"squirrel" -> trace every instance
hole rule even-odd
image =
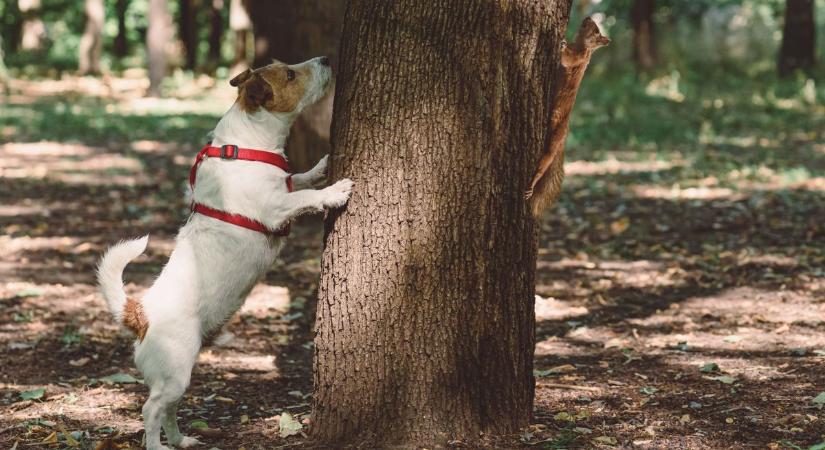
[[[554,202],[560,193],[564,176],[563,165],[565,140],[567,136],[570,114],[575,103],[577,92],[593,53],[597,48],[608,45],[611,41],[601,34],[597,24],[588,16],[582,23],[572,43],[568,44],[562,40],[561,59],[554,78],[557,84],[551,104],[552,112],[546,147],[534,175],[524,196],[529,203],[534,216],[538,217],[543,210]]]

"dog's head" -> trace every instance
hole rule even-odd
[[[248,69],[232,79],[230,84],[239,88],[238,97],[238,103],[245,112],[256,112],[263,109],[272,113],[298,113],[305,107],[319,100],[327,91],[330,84],[332,73],[328,58],[324,57],[317,57],[299,64],[289,65],[276,61],[269,65],[254,70]]]

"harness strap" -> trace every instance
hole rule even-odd
[[[259,150],[240,148],[234,145],[225,145],[218,147],[206,145],[198,154],[190,172],[189,182],[193,192],[198,167],[206,157],[219,157],[225,160],[242,160],[260,162],[276,166],[290,174],[286,180],[288,192],[293,192],[293,182],[288,162],[283,156],[273,153]],[[274,237],[283,237],[290,234],[290,223],[286,224],[278,230],[271,230],[262,223],[248,217],[215,209],[194,201],[191,207],[192,212],[213,218]]]

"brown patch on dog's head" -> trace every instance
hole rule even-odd
[[[138,340],[142,342],[148,329],[149,324],[141,303],[139,301],[132,298],[127,298],[123,314],[123,324],[137,335]]]
[[[312,73],[309,67],[294,67],[276,61],[271,64],[262,68],[254,70],[247,70],[230,80],[230,85],[239,87],[238,101],[242,110],[251,113],[263,108],[270,112],[288,113],[296,110],[301,100],[306,92],[307,86],[312,78]]]

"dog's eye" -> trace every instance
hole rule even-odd
[[[287,77],[287,80],[291,81],[295,79],[295,72],[291,69],[287,69],[286,73]]]

